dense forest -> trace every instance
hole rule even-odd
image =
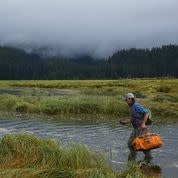
[[[28,53],[23,50],[10,47],[0,47],[0,79],[8,79],[12,80],[27,79],[111,79],[143,77],[178,77],[178,45],[167,45],[169,46],[156,47],[149,49],[134,49],[136,48],[119,50],[107,59],[95,59],[87,55],[83,55],[71,58],[63,57],[45,57],[38,54],[32,53]]]

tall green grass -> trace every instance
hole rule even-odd
[[[54,140],[43,140],[31,135],[22,134],[18,135],[8,135],[4,137],[0,140],[0,177],[43,177],[56,178],[61,177],[68,178],[66,177],[73,178],[71,177],[86,178],[90,177],[105,178],[130,177],[134,176],[142,178],[145,177],[138,168],[138,167],[133,165],[124,171],[118,172],[114,172],[111,167],[106,161],[102,155],[90,150],[86,146],[78,144],[72,144],[68,146],[64,146],[55,142]]]
[[[5,95],[0,95],[0,110],[3,111],[12,111],[16,112],[33,113],[52,115],[57,115],[64,114],[62,115],[77,114],[89,114],[115,116],[121,116],[119,117],[126,116],[128,113],[128,108],[125,102],[113,97],[101,96],[87,96],[83,95],[67,97],[63,97],[58,96],[54,97],[43,97],[30,99],[30,98],[15,96],[14,95],[4,94]]]

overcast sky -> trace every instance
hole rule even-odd
[[[159,46],[163,44],[178,43],[178,0],[98,0],[0,0],[0,43],[3,44],[31,44],[56,46],[61,49],[64,54],[67,54],[90,51],[93,55],[100,56],[109,56],[114,50],[123,48],[138,47],[144,48],[146,47]]]

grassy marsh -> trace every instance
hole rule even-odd
[[[151,109],[154,120],[158,122],[178,122],[178,79],[140,79],[136,80],[126,79],[124,80],[84,80],[44,81],[0,81],[0,89],[21,89],[21,95],[2,93],[0,95],[0,111],[5,111],[35,114],[42,114],[55,116],[62,115],[93,115],[97,118],[101,118],[105,120],[111,118],[116,121],[124,117],[129,117],[128,108],[127,104],[123,100],[123,96],[128,92],[133,92],[141,104]],[[62,89],[63,94],[59,94]]]

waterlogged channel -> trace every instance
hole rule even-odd
[[[87,145],[94,150],[103,152],[107,158],[113,165],[114,168],[120,168],[125,166],[127,162],[128,153],[127,144],[127,140],[131,131],[132,130],[128,127],[120,125],[113,126],[108,124],[76,123],[72,122],[69,123],[52,120],[44,120],[35,118],[33,119],[14,119],[0,117],[0,138],[7,134],[20,133],[27,133],[34,134],[42,138],[53,138],[62,143],[67,144],[70,142],[78,142],[83,143]],[[163,138],[164,142],[164,146],[162,148],[158,149],[152,151],[154,158],[153,163],[160,166],[162,173],[163,177],[177,177],[178,173],[178,123],[177,125],[166,125],[152,126],[148,129],[160,134]],[[142,158],[143,154],[139,152],[138,159]]]

